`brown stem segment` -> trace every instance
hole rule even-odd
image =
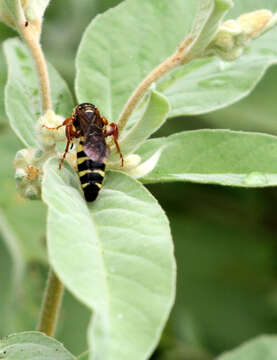
[[[43,300],[40,318],[37,330],[44,333],[49,336],[53,336],[55,331],[57,321],[62,300],[64,289],[63,285],[54,272],[51,268],[50,268]]]
[[[187,41],[184,41],[179,47],[175,53],[159,65],[149,74],[146,77],[139,85],[132,94],[124,107],[122,112],[119,117],[118,125],[119,133],[124,128],[130,116],[139,102],[153,83],[160,79],[164,75],[176,67],[184,64],[190,61],[192,59],[186,58],[186,45],[189,45]]]
[[[47,66],[46,62],[40,43],[39,36],[31,26],[27,26],[23,25],[18,28],[18,30],[29,49],[31,53],[36,66],[37,71],[39,80],[42,100],[43,113],[52,108],[51,107],[51,102],[50,85]]]

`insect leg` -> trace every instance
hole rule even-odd
[[[108,121],[106,117],[102,116],[101,118],[104,124],[107,125],[108,125]]]
[[[117,139],[118,141],[118,128],[116,123],[109,123],[111,124],[106,125],[104,129],[103,135],[106,137],[109,136],[113,136],[113,139],[118,153],[119,153],[121,160],[121,165],[123,168],[124,161],[122,153],[121,153],[119,145]],[[105,117],[104,119],[106,120]]]
[[[73,121],[72,116],[71,114],[71,116],[64,120],[64,122],[60,125],[56,127],[53,128],[49,127],[46,126],[46,125],[41,126],[50,130],[57,130],[62,127],[65,126],[66,126],[71,122]]]
[[[59,169],[61,169],[63,163],[67,153],[68,153],[70,142],[71,144],[72,138],[76,137],[77,134],[73,131],[73,125],[71,124],[67,124],[66,127],[65,131],[67,140],[67,142],[64,153],[59,165]]]

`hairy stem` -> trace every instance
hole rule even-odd
[[[160,64],[149,74],[146,77],[139,85],[135,90],[125,105],[119,117],[118,126],[120,132],[125,126],[130,116],[140,101],[152,84],[160,79],[164,75],[176,67],[183,64],[187,63],[193,59],[186,57],[187,53],[186,49],[189,48],[190,41],[185,40],[179,47],[175,53]]]
[[[31,53],[36,66],[37,71],[38,75],[41,93],[42,100],[42,104],[43,112],[45,112],[51,108],[51,101],[50,84],[49,80],[48,71],[45,58],[42,50],[39,38],[37,34],[34,29],[30,28],[30,26],[23,26],[18,27],[18,30],[29,49]]]
[[[49,336],[53,336],[55,331],[57,321],[62,300],[64,288],[62,284],[52,269],[50,268],[47,282],[44,296],[43,300],[41,313],[39,323],[37,327],[38,331],[42,332]]]
[[[36,67],[40,86],[43,113],[52,108],[49,76],[46,61],[40,43],[41,23],[39,22],[35,25],[29,24],[28,21],[21,21],[21,23],[16,27],[30,51]],[[64,289],[63,285],[51,267],[50,267],[45,291],[42,303],[42,307],[39,321],[37,329],[49,336],[53,336],[55,331],[63,296]]]

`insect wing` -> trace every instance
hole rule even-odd
[[[97,162],[104,162],[106,159],[108,155],[108,149],[104,138],[102,133],[102,129],[100,129],[93,124],[91,124],[87,129],[87,130],[84,136],[85,139],[83,147],[83,150],[90,159]]]

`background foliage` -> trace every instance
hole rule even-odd
[[[262,333],[277,333],[276,241],[275,200],[277,196],[277,189],[250,190],[236,189],[194,184],[175,183],[148,186],[168,214],[176,248],[178,271],[177,301],[165,332],[153,359],[164,360],[207,360],[219,353],[234,347],[246,340]],[[8,127],[0,103],[0,142],[2,161],[0,172],[0,233],[4,241],[0,241],[0,280],[2,284],[0,302],[0,335],[34,328],[38,315],[41,296],[47,269],[43,250],[45,246],[43,218],[45,211],[43,204],[23,201],[15,194],[12,170],[13,155],[21,146]],[[156,135],[162,136],[185,130],[215,128],[266,132],[275,135],[277,131],[276,119],[277,107],[274,92],[277,76],[277,67],[272,67],[250,96],[226,109],[200,116],[177,118],[168,122]],[[48,59],[58,70],[72,89],[75,72],[73,62],[81,34],[93,16],[119,3],[113,0],[81,1],[68,0],[66,13],[62,2],[53,1],[47,9],[42,41]],[[57,336],[74,355],[86,350],[85,341],[89,312],[70,295],[66,294]],[[20,280],[20,262],[28,261],[25,275],[24,288],[17,288],[16,298],[10,296]],[[7,248],[5,240],[7,236],[20,240],[21,248]],[[0,24],[0,41],[15,34]],[[0,53],[0,82],[5,81],[5,70]],[[19,264],[18,270],[13,264]],[[6,219],[13,230],[8,227]]]

